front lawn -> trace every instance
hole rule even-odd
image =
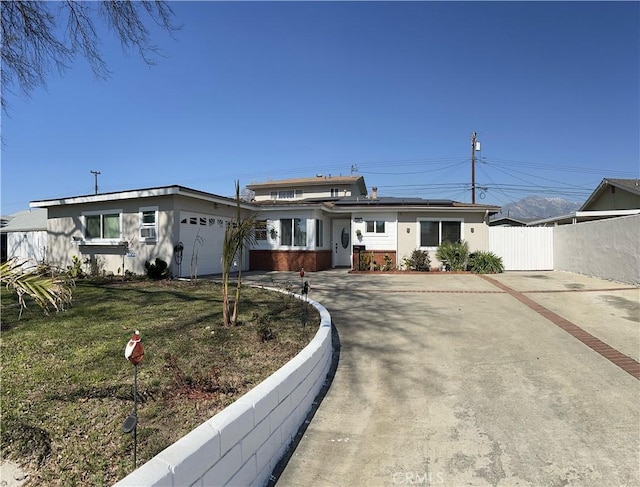
[[[0,408],[2,416],[1,442],[2,456],[23,465],[30,475],[29,485],[110,485],[132,471],[133,437],[122,432],[122,424],[133,409],[133,367],[124,357],[124,349],[135,328],[140,330],[145,351],[144,360],[139,367],[138,386],[140,396],[137,457],[139,466],[259,383],[297,354],[314,336],[320,319],[315,309],[289,296],[252,288],[243,288],[240,311],[241,326],[222,328],[221,286],[204,280],[196,284],[174,281],[107,282],[99,283],[79,281],[74,292],[73,306],[67,311],[47,317],[33,304],[18,322],[18,306],[15,297],[2,288],[1,329],[1,364],[2,384]]]

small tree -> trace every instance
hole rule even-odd
[[[239,181],[236,181],[236,206],[237,212],[235,220],[226,226],[224,235],[222,257],[222,275],[223,287],[222,291],[223,303],[223,326],[236,325],[238,320],[239,304],[241,288],[242,258],[244,252],[245,246],[253,242],[255,218],[254,216],[243,218],[241,214]],[[235,259],[237,259],[238,265],[238,270],[234,306],[232,313],[229,307],[229,278],[232,266]]]

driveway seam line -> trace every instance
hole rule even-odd
[[[477,275],[481,278],[501,289],[566,332],[635,378],[640,380],[640,363],[628,356],[622,353],[573,323],[569,321],[516,290],[496,280],[485,275]]]

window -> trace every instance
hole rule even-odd
[[[301,199],[303,196],[303,190],[299,189],[289,190],[270,191],[270,197],[272,200],[281,199],[294,199],[296,198]]]
[[[284,246],[306,246],[307,242],[306,219],[295,218],[291,219],[280,219],[281,229],[281,237],[280,244]]]
[[[315,220],[315,248],[319,248],[323,247],[323,220],[319,219]]]
[[[461,222],[457,221],[441,221],[441,229],[442,241],[446,241],[454,243],[461,240]]]
[[[339,188],[331,188],[330,193],[331,191],[331,197],[340,197],[340,192]]]
[[[139,236],[141,240],[153,239],[157,239],[157,208],[141,208],[139,213],[140,225],[140,234]]]
[[[292,199],[296,196],[294,190],[282,190],[278,192],[278,199]]]
[[[385,221],[383,220],[367,220],[366,223],[366,232],[369,233],[385,233]]]
[[[85,237],[87,240],[96,239],[121,239],[120,214],[119,210],[110,212],[85,214]]]
[[[420,221],[420,247],[438,247],[443,241],[456,242],[461,241],[462,233],[462,221]]]
[[[258,241],[267,240],[267,221],[265,220],[256,220],[254,226],[254,231],[255,239]]]

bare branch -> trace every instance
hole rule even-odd
[[[60,3],[56,2],[10,0],[2,2],[0,21],[1,43],[1,79],[3,87],[1,102],[3,111],[8,111],[4,91],[14,93],[19,90],[26,97],[38,86],[46,86],[46,81],[55,69],[62,75],[79,54],[87,60],[97,78],[106,79],[110,74],[102,55],[95,22],[101,18],[119,40],[124,51],[135,49],[148,65],[154,65],[154,55],[159,55],[159,48],[151,42],[151,37],[144,20],[149,18],[163,30],[171,34],[180,28],[172,25],[173,11],[164,1],[111,1],[89,2],[66,0]]]

